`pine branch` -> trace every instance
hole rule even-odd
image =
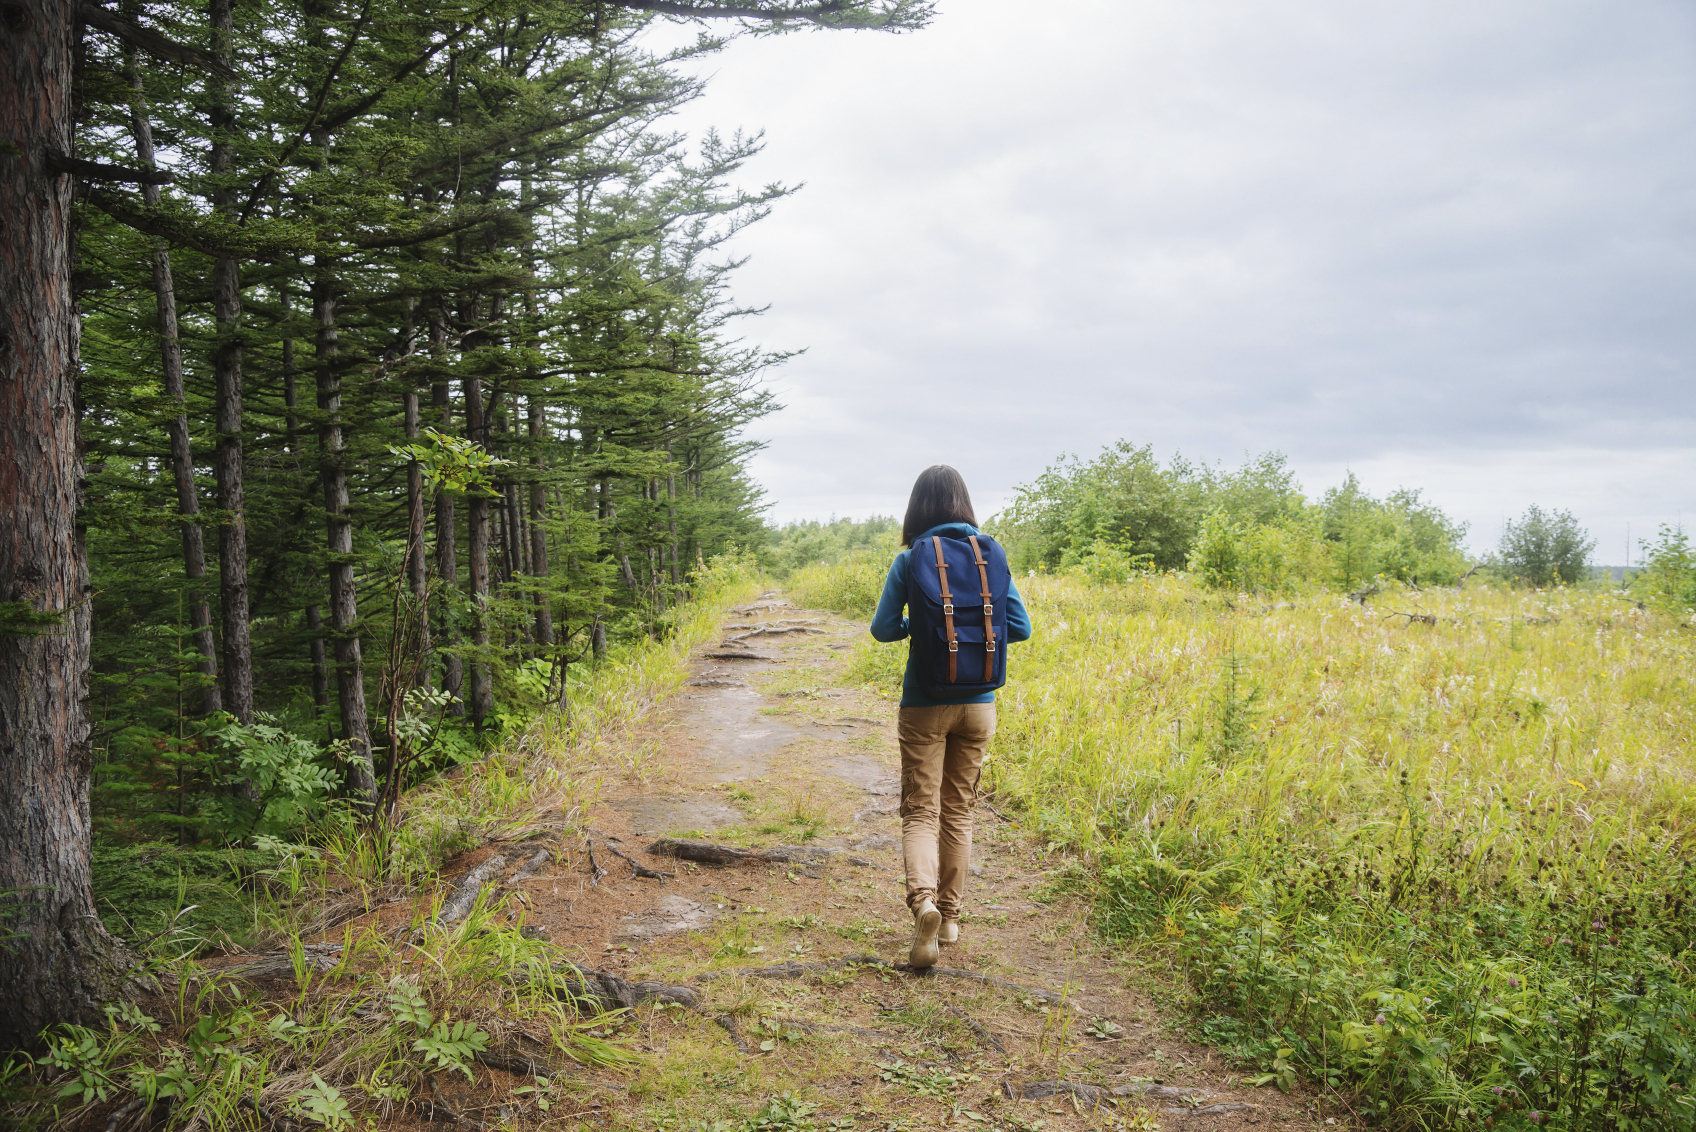
[[[237,71],[200,50],[170,39],[150,29],[122,18],[86,0],[77,7],[77,18],[81,23],[108,33],[153,56],[195,68],[222,79],[233,80],[239,77]]]

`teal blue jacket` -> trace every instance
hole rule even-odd
[[[904,613],[908,594],[910,550],[903,550],[895,558],[888,573],[878,606],[870,625],[871,636],[882,643],[906,639],[909,635],[909,622]],[[915,707],[994,702],[996,694],[992,691],[958,699],[932,699],[920,691],[910,655],[904,675],[900,707]],[[1007,601],[1007,630],[1009,643],[1028,641],[1033,633],[1030,619],[1016,586],[1010,580]],[[983,533],[967,523],[948,523],[927,531],[916,540],[920,542],[934,535],[959,539]]]

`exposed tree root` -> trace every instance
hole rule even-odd
[[[455,923],[469,914],[483,888],[492,882],[506,864],[506,856],[498,854],[489,858],[465,874],[440,909],[435,922],[444,925]]]
[[[728,1034],[738,1051],[747,1054],[755,1052],[749,1046],[741,1033],[734,1016],[730,1014],[709,1015],[702,1011],[703,1016],[708,1017]]]
[[[420,1115],[425,1121],[432,1122],[450,1123],[462,1127],[473,1129],[481,1129],[485,1127],[482,1123],[463,1116],[438,1103],[422,1099],[416,1099],[412,1102],[417,1106]]]
[[[1068,1005],[1068,997],[1063,994],[1038,988],[1029,988],[992,975],[979,972],[940,967],[914,968],[908,963],[885,964],[893,970],[904,972],[918,978],[937,977],[959,979],[981,983],[1028,997],[1049,1005]]]
[[[824,847],[784,845],[761,851],[702,841],[665,838],[651,843],[645,851],[651,855],[672,857],[702,863],[724,865],[747,863],[816,863],[826,861],[839,850]]]
[[[530,857],[505,883],[510,886],[531,876],[551,860],[552,856],[551,850],[543,847]]]
[[[262,954],[247,961],[223,969],[220,973],[226,975],[238,975],[249,979],[268,978],[296,978],[296,973],[293,960],[287,949]],[[303,945],[303,965],[307,971],[318,973],[330,970],[339,964],[342,948],[340,944]]]
[[[675,874],[659,871],[643,865],[621,850],[607,842],[603,842],[602,847],[624,860],[632,866],[634,876],[638,878],[658,879],[662,881],[674,878]]]
[[[1007,1051],[1000,1039],[978,1021],[956,1007],[948,1005],[949,1012],[964,1021],[980,1041],[992,1048],[1003,1057],[1009,1056]]]
[[[486,1067],[503,1071],[519,1076],[535,1076],[552,1078],[559,1074],[559,1070],[545,1061],[534,1059],[515,1051],[494,1049],[475,1052],[474,1059]]]
[[[1259,1106],[1238,1102],[1223,1102],[1196,1108],[1167,1108],[1163,1111],[1168,1115],[1181,1116],[1213,1116],[1239,1112],[1258,1112]]]
[[[736,976],[769,979],[789,979],[853,966],[890,967],[882,958],[871,955],[861,955],[808,964],[791,961],[774,965],[702,973],[695,976],[695,980],[704,982],[726,977]]]
[[[1164,1100],[1180,1100],[1192,1097],[1200,1097],[1208,1095],[1204,1090],[1171,1086],[1144,1082],[1137,1082],[1115,1087],[1112,1091],[1115,1096],[1140,1096]]]
[[[690,987],[668,985],[657,981],[630,982],[613,972],[587,969],[566,962],[555,965],[551,974],[551,988],[555,995],[586,1006],[591,1004],[600,1010],[631,1009],[648,1002],[672,1002],[696,1010],[701,1006],[699,993]]]
[[[115,1132],[123,1123],[146,1105],[146,1097],[138,1096],[115,1110],[109,1116],[105,1125],[105,1132]]]
[[[601,877],[608,875],[608,871],[600,865],[594,854],[594,845],[592,839],[586,839],[587,853],[590,870],[590,885],[598,888]]]

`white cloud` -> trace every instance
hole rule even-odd
[[[1571,508],[1597,531],[1696,509],[1690,298],[1696,278],[1696,12],[1669,0],[1614,6],[1591,0],[1368,6],[1338,1],[956,2],[917,35],[812,34],[738,43],[706,66],[718,76],[681,125],[766,128],[769,145],[745,179],[807,181],[806,188],[741,238],[740,298],[773,307],[749,332],[772,346],[810,348],[773,378],[791,408],[755,427],[771,446],[754,463],[783,517],[899,511],[916,470],[939,459],[962,467],[986,512],[1063,451],[1091,452],[1120,436],[1231,463],[1245,450],[1284,450],[1317,491],[1348,466],[1426,489],[1482,533],[1488,517],[1532,503]]]

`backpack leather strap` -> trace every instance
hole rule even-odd
[[[983,607],[985,647],[984,682],[994,682],[994,656],[996,645],[992,619],[993,609],[992,597],[987,577],[987,563],[976,537],[969,535],[968,540],[974,552],[974,559],[980,575],[981,595]]]
[[[939,578],[949,652],[949,682],[957,682],[958,645],[953,616],[954,609],[940,537],[932,536]]]

